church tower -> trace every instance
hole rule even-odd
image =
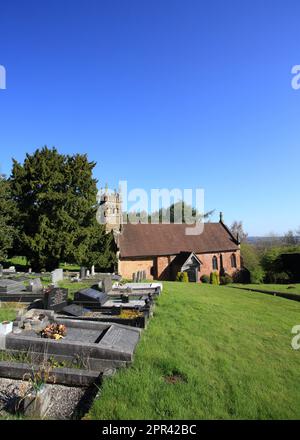
[[[100,204],[102,216],[102,223],[105,224],[106,233],[112,232],[117,233],[121,231],[122,221],[122,200],[121,193],[116,191],[112,192],[108,192],[107,186],[104,191],[100,193]]]

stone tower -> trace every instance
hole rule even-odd
[[[120,232],[122,224],[122,200],[121,193],[116,191],[110,193],[106,187],[103,193],[101,189],[100,200],[100,204],[102,216],[102,221],[106,228],[106,234],[112,231],[115,233]]]

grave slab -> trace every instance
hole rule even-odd
[[[17,322],[14,327],[13,332],[5,336],[5,346],[7,350],[11,350],[25,352],[43,353],[49,356],[63,355],[72,361],[74,357],[80,357],[85,360],[93,359],[100,360],[107,360],[107,366],[113,361],[112,365],[127,362],[131,362],[135,349],[140,337],[141,329],[116,324],[100,322],[84,321],[60,318],[55,315],[52,321],[61,324],[65,324],[67,332],[65,338],[58,340],[50,339],[41,337],[41,333],[37,333],[33,329],[27,330],[20,328]],[[36,310],[36,313],[47,313],[47,311]]]
[[[76,293],[75,293],[74,297],[75,301],[82,304],[82,305],[86,304],[95,303],[101,305],[102,305],[107,301],[108,297],[106,293],[105,292],[101,292],[95,289],[91,288],[85,288]]]

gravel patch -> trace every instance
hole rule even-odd
[[[51,398],[51,404],[45,418],[59,420],[67,420],[76,417],[78,404],[85,400],[86,388],[74,387],[70,387],[62,385],[58,385],[46,384],[50,388]],[[14,412],[19,397],[21,397],[28,386],[28,382],[20,380],[15,380],[3,378],[0,378],[0,417],[4,418],[11,416]]]

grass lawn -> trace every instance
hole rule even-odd
[[[15,319],[17,314],[16,310],[9,304],[2,303],[0,310],[0,322],[5,321],[10,321]]]
[[[233,286],[257,289],[287,293],[296,293],[300,294],[300,285],[299,283],[295,283],[293,284],[233,284]]]
[[[125,370],[121,370],[113,377],[106,380],[100,396],[93,404],[87,418],[96,419],[269,419],[300,419],[300,351],[291,349],[292,327],[300,322],[300,304],[286,299],[219,286],[165,282],[162,296],[158,300],[154,318],[150,322],[137,349],[133,365]],[[181,379],[175,383],[165,379],[170,375]]]
[[[72,300],[74,299],[74,293],[80,290],[84,289],[93,285],[97,284],[95,280],[90,280],[78,282],[73,282],[65,280],[63,281],[58,282],[58,285],[63,288],[67,288],[69,291],[68,297]]]

